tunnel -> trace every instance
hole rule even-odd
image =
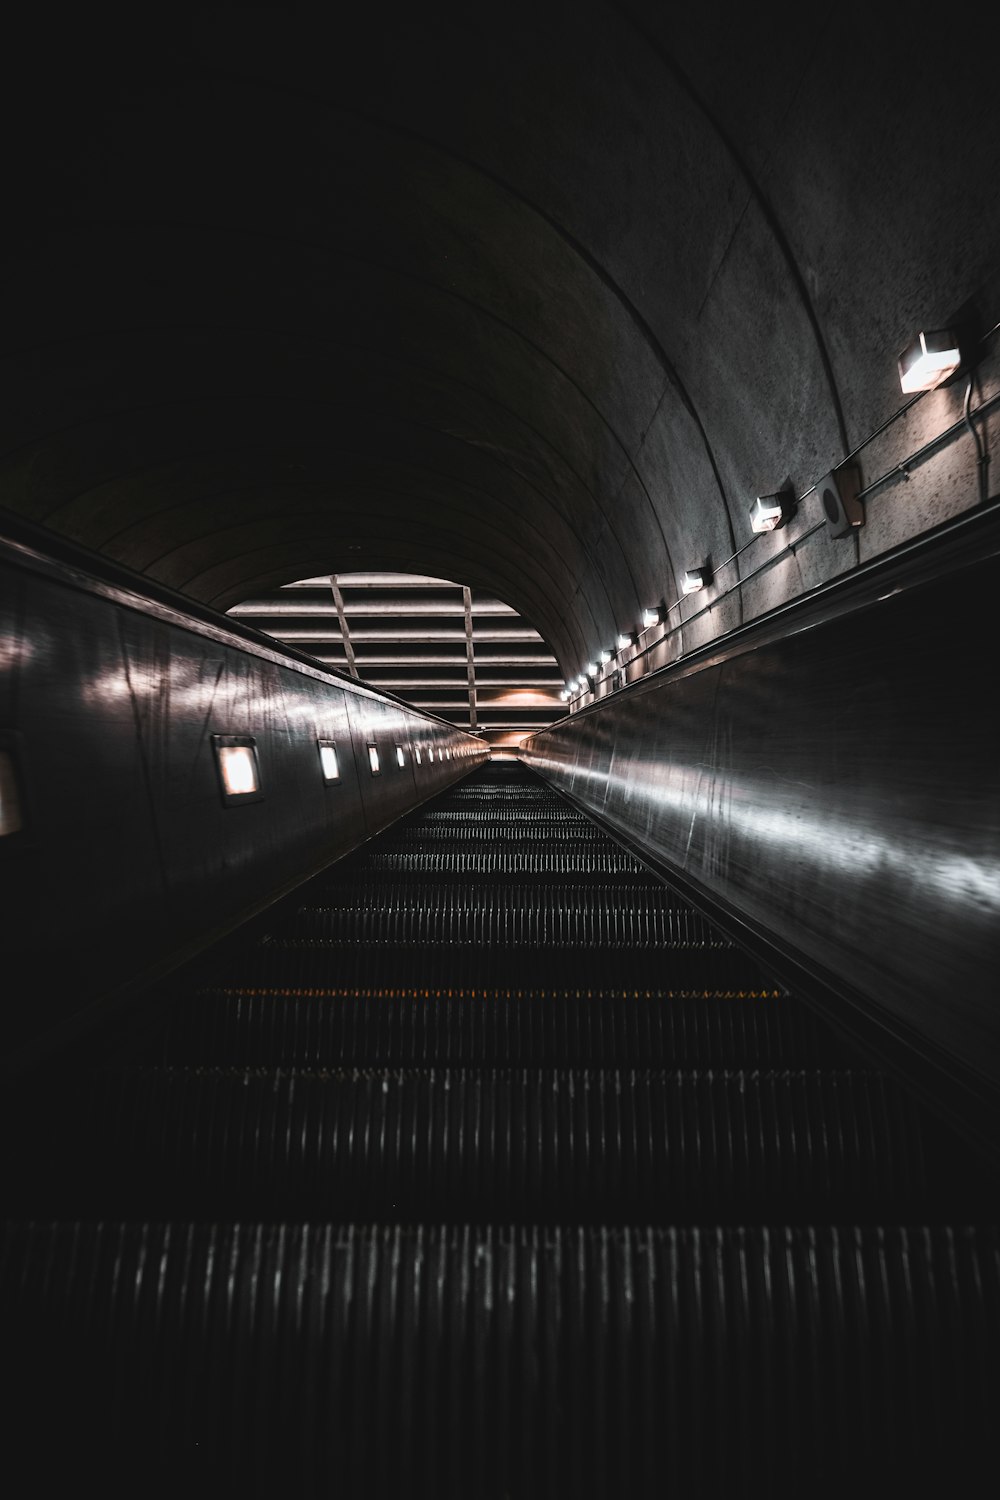
[[[240,8],[19,19],[8,37],[0,495],[0,857],[4,921],[5,1219],[0,1281],[11,1493],[56,1494],[87,1479],[108,1494],[521,1495],[942,1493],[991,1468],[1000,1390],[1000,944],[1000,777],[992,713],[1000,536],[994,440],[1000,413],[1000,149],[991,48],[972,22],[849,4],[821,13],[557,1],[528,7]],[[389,580],[437,600],[397,635],[423,644],[430,697],[398,657],[351,647],[347,603]],[[521,669],[531,724],[487,715],[490,682],[516,702]]]

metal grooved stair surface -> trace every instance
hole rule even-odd
[[[6,1412],[11,1494],[59,1494],[86,1481],[106,1496],[656,1496],[951,1494],[991,1458],[1000,1398],[1000,1250],[993,1179],[966,1146],[632,857],[522,767],[486,767],[284,901],[240,943],[229,942],[161,989],[145,1024],[10,1083],[4,1094],[8,1218],[0,1251],[0,1338],[13,1379]]]

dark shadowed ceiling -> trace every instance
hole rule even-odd
[[[26,23],[7,48],[15,83],[10,124],[0,447],[0,503],[219,609],[298,579],[365,568],[458,578],[515,608],[552,646],[566,676],[640,619],[643,607],[676,605],[678,572],[710,560],[714,589],[687,630],[685,646],[749,617],[975,502],[971,458],[944,455],[912,486],[880,489],[862,532],[837,544],[818,534],[815,483],[900,406],[894,356],[917,327],[937,326],[970,303],[985,326],[998,321],[998,143],[990,50],[952,24],[846,6],[775,13],[631,4],[373,8],[367,18],[329,9],[205,8],[194,15]],[[960,414],[961,390],[938,392],[863,454],[867,480]],[[787,531],[752,543],[746,511],[753,496],[786,484],[805,499]]]

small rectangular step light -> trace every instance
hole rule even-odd
[[[422,758],[421,749],[419,745],[415,747],[415,756],[416,764],[418,765],[422,764]]]
[[[898,370],[902,393],[908,394],[932,390],[941,384],[959,368],[961,357],[958,338],[952,329],[919,333],[914,340],[898,357]]]
[[[334,742],[326,740],[319,740],[318,743],[321,768],[324,781],[328,783],[339,780],[340,772],[336,746]]]
[[[261,800],[262,796],[258,761],[255,740],[251,737],[220,735],[211,735],[223,799],[226,804]]]
[[[660,623],[660,613],[658,609],[646,609],[643,614],[643,628],[650,628]]]
[[[380,774],[380,758],[378,749],[375,744],[368,744],[367,748],[370,770],[373,776]]]
[[[404,748],[400,745],[396,745],[395,749],[397,766],[401,768],[405,767],[405,753]]]
[[[706,573],[704,569],[692,569],[684,572],[681,578],[681,588],[683,594],[690,594],[704,588],[706,583]]]
[[[428,747],[428,759],[431,764],[434,760],[434,751],[432,747]]]
[[[21,800],[13,757],[9,751],[0,749],[0,837],[15,834],[23,829],[23,816]]]

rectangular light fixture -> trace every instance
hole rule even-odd
[[[13,755],[8,751],[0,748],[0,837],[12,835],[21,831],[24,825],[24,821],[21,798]]]
[[[255,741],[253,737],[212,734],[212,739],[223,802],[227,805],[261,800],[263,796]]]
[[[686,570],[681,577],[681,585],[682,593],[686,595],[700,590],[705,587],[707,580],[705,568]]]
[[[587,664],[586,671],[587,678],[596,677],[598,668],[596,663],[592,662]]]
[[[783,491],[774,494],[756,497],[749,513],[752,532],[759,534],[769,532],[784,525],[790,516],[789,498]]]
[[[643,614],[643,627],[648,629],[660,623],[660,613],[658,609],[646,609]]]
[[[627,633],[620,633],[617,638],[617,646],[618,650],[624,650],[629,648],[633,643],[632,636]]]
[[[908,394],[932,390],[941,384],[958,369],[961,362],[959,340],[954,330],[946,329],[937,331],[919,333],[914,340],[898,357],[899,378],[902,392]]]
[[[428,759],[430,763],[434,763],[434,751],[432,747],[428,747]]]
[[[401,768],[405,767],[405,753],[404,748],[400,745],[396,745],[395,749],[397,766]]]
[[[604,666],[609,664],[612,658],[610,652],[602,651],[599,656],[599,665]]]
[[[375,744],[368,744],[367,748],[370,770],[372,776],[380,774],[380,758],[378,749]]]
[[[418,765],[422,764],[422,758],[421,749],[419,745],[415,747],[415,756],[416,764]]]
[[[330,783],[339,780],[340,774],[336,745],[333,741],[319,739],[318,743],[321,768],[324,781]]]

